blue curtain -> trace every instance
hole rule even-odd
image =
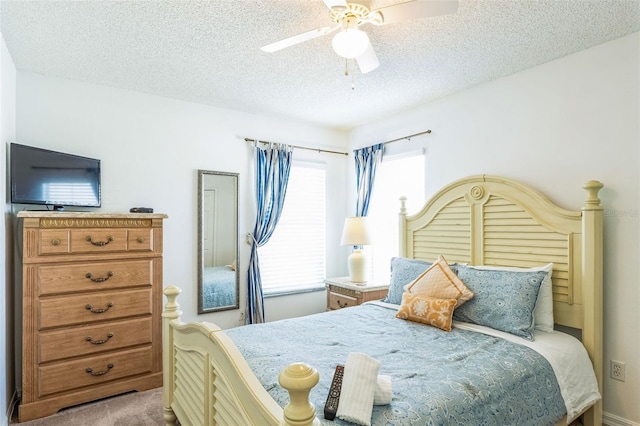
[[[246,323],[251,324],[265,322],[264,314],[262,285],[259,266],[258,249],[269,241],[280,217],[284,203],[291,166],[292,149],[289,145],[271,144],[266,148],[256,147],[255,151],[256,161],[256,220],[252,236],[252,242],[248,273],[248,294]]]
[[[367,216],[373,186],[375,178],[376,169],[382,158],[384,144],[380,143],[372,146],[359,149],[354,151],[356,171],[357,197],[356,212],[356,216]]]

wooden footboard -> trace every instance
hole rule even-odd
[[[164,418],[167,425],[175,425],[178,420],[181,426],[219,425],[320,425],[315,415],[315,408],[308,398],[310,390],[318,383],[319,375],[315,369],[303,363],[292,364],[284,368],[279,376],[279,384],[289,392],[291,402],[283,409],[277,404],[260,383],[234,344],[219,327],[211,323],[201,322],[185,324],[180,319],[181,313],[176,299],[181,290],[174,286],[163,289],[167,300],[163,314],[163,400]]]

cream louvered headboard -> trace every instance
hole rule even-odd
[[[476,175],[456,181],[440,190],[416,215],[408,216],[403,202],[400,218],[400,250],[402,256],[432,261],[442,254],[449,263],[456,262],[477,265],[529,267],[553,262],[554,319],[557,324],[581,330],[582,340],[592,360],[598,381],[602,387],[602,233],[603,211],[597,195],[602,186],[601,182],[589,181],[584,185],[587,197],[580,211],[570,211],[557,206],[533,188],[510,179],[487,175]],[[601,407],[599,403],[589,414],[601,419]]]

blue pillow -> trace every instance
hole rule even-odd
[[[387,296],[381,301],[400,305],[402,301],[402,295],[404,291],[404,286],[410,283],[414,280],[433,264],[432,263],[420,260],[412,259],[401,257],[393,257],[390,263],[391,271],[390,280],[390,284]]]
[[[458,276],[474,294],[473,298],[456,309],[453,316],[454,320],[469,322],[486,326],[522,337],[529,340],[533,340],[534,321],[534,310],[541,284],[546,275],[546,271],[524,272],[476,269],[465,265],[458,265]]]

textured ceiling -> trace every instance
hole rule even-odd
[[[239,110],[292,118],[329,127],[348,129],[415,106],[474,85],[502,77],[640,30],[640,0],[461,0],[457,14],[382,26],[364,25],[380,61],[378,69],[363,75],[352,63],[350,76],[344,76],[345,62],[331,48],[331,34],[273,53],[261,52],[260,46],[303,32],[331,24],[328,11],[322,0],[122,1],[21,1],[1,0],[0,5],[0,28],[17,69]],[[371,0],[373,9],[401,2],[397,0]]]

